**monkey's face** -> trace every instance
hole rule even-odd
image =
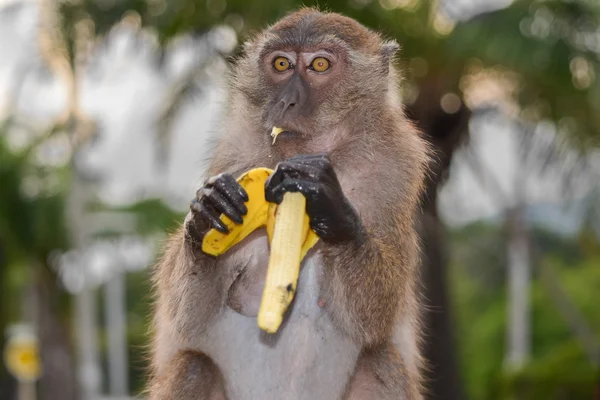
[[[358,112],[363,112],[369,107],[376,110],[383,100],[387,89],[390,57],[398,49],[396,44],[382,41],[380,36],[351,19],[337,14],[320,13],[314,10],[301,10],[286,17],[246,46],[247,55],[238,66],[237,75],[238,88],[242,90],[261,111],[261,128],[267,136],[274,126],[284,129],[282,137],[306,140],[325,135],[336,130],[349,130],[343,124],[349,121],[348,115]],[[242,83],[242,74],[246,81]]]
[[[281,48],[270,51],[261,59],[264,83],[270,93],[264,111],[263,118],[267,127],[276,126],[283,128],[288,135],[300,137],[315,134],[325,120],[332,120],[334,99],[341,94],[339,83],[347,71],[347,54],[342,51],[331,46],[316,46],[312,48]]]

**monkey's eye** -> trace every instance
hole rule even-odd
[[[312,69],[317,72],[324,72],[328,70],[330,66],[329,62],[326,58],[322,57],[317,57],[312,61],[311,65],[311,69]]]
[[[277,57],[273,63],[274,68],[279,72],[283,72],[291,68],[291,63],[287,58],[283,57]]]

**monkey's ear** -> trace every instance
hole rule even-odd
[[[394,40],[389,40],[387,41],[386,41],[381,45],[380,52],[385,63],[389,63],[400,49],[400,45]]]

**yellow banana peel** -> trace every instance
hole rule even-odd
[[[246,191],[249,199],[246,203],[248,211],[241,224],[237,224],[223,214],[220,218],[230,231],[226,235],[212,228],[203,238],[202,249],[205,253],[215,256],[221,255],[245,238],[256,229],[266,227],[270,244],[270,254],[266,280],[258,316],[258,326],[269,333],[274,333],[278,330],[284,315],[295,294],[301,261],[319,239],[310,227],[305,205],[306,201],[301,193],[286,193],[280,205],[266,202],[264,191],[265,182],[273,171],[267,168],[255,168],[243,174],[237,180]]]
[[[209,230],[203,239],[202,248],[203,252],[210,255],[217,256],[222,254],[245,238],[256,229],[266,225],[269,212],[269,203],[265,200],[264,191],[264,185],[272,170],[265,168],[257,168],[249,171],[244,174],[237,179],[238,183],[245,189],[249,199],[246,203],[247,213],[243,218],[243,223],[239,225],[226,216],[221,214],[221,220],[227,227],[230,233],[224,234],[215,229]]]

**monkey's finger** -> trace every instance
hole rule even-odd
[[[300,192],[310,201],[322,191],[320,184],[315,182],[301,179],[289,179],[289,178],[276,185],[270,187],[265,190],[265,199],[269,202],[273,202],[277,204],[281,203],[284,194],[288,192]]]
[[[308,179],[317,180],[321,177],[322,173],[322,169],[314,165],[310,164],[297,163],[290,161],[285,161],[278,164],[277,168],[282,172],[285,177],[295,179]]]
[[[248,194],[245,190],[233,176],[227,174],[226,179],[230,187],[242,198],[245,202],[249,200]]]
[[[202,194],[216,209],[224,214],[228,217],[233,221],[241,225],[243,222],[241,211],[227,199],[218,191],[214,188],[202,188]]]
[[[238,194],[244,201],[248,201],[248,196],[246,191],[232,175],[225,173],[223,173],[209,178],[205,181],[204,186],[209,187],[214,187],[223,188],[227,187],[233,192]]]
[[[309,165],[320,168],[320,169],[329,173],[334,171],[333,170],[329,157],[324,153],[309,155],[301,156],[295,156],[285,161],[291,163],[303,165]]]
[[[307,179],[320,180],[321,176],[318,166],[314,166],[307,162],[303,164],[291,159],[284,161],[278,163],[273,173],[267,180],[265,184],[265,191],[280,184],[283,180],[288,178],[293,179]]]
[[[330,160],[329,156],[325,153],[316,153],[318,154],[300,155],[296,155],[286,160],[286,161],[303,164],[312,165],[321,165],[330,164]]]
[[[217,179],[212,183],[212,187],[216,189],[237,208],[242,215],[245,215],[247,212],[247,208],[244,203],[249,199],[247,194],[245,190],[241,186],[231,175],[221,175],[221,178]]]
[[[226,225],[221,221],[220,217],[220,213],[215,209],[197,200],[193,200],[191,205],[191,209],[199,214],[199,216],[208,222],[209,224],[222,233],[226,234],[230,232],[229,231]]]
[[[308,162],[318,160],[329,160],[329,156],[325,153],[314,153],[312,154],[298,154],[293,156],[286,160],[287,161],[293,161]]]
[[[271,190],[282,182],[284,178],[283,172],[279,169],[279,164],[278,164],[273,173],[269,176],[265,182],[265,198],[269,201],[270,201],[267,196],[267,195]]]

